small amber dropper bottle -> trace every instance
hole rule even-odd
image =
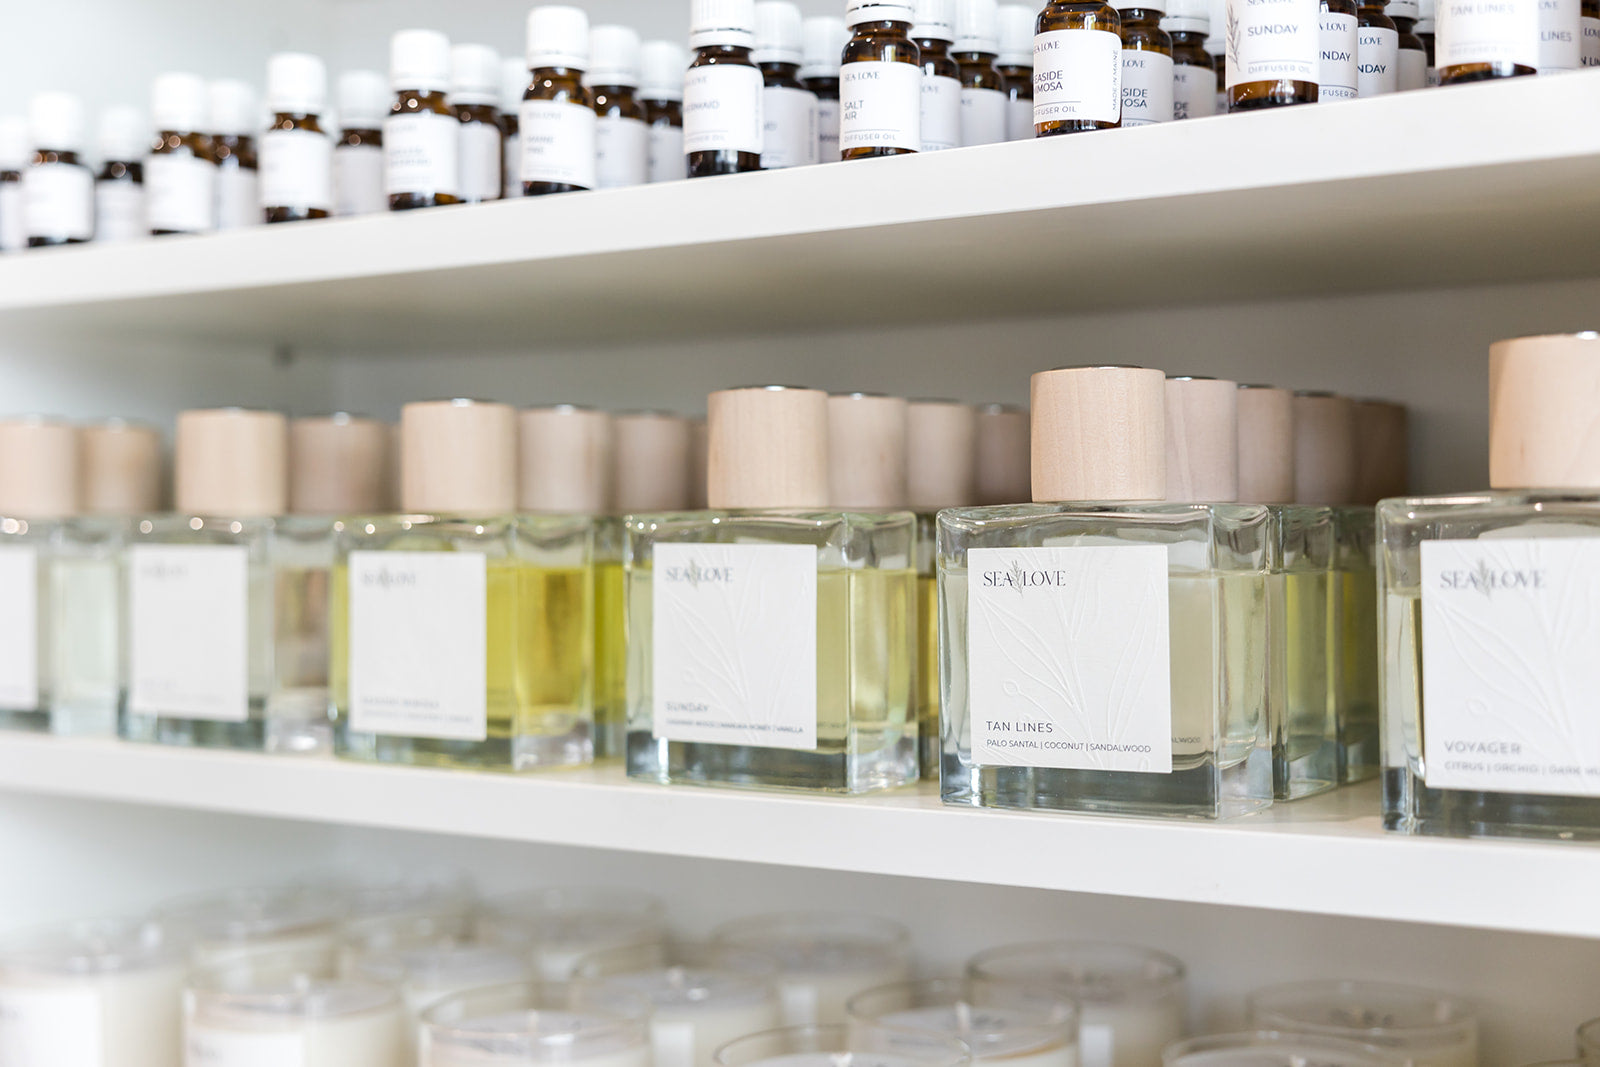
[[[450,83],[450,43],[446,36],[433,30],[402,30],[392,37],[390,83],[396,97],[384,125],[385,181],[391,210],[408,210],[460,203],[458,123],[445,95]]]
[[[684,84],[684,139],[690,178],[704,177],[760,170],[764,138],[763,75],[753,57],[755,20],[753,0],[692,0],[690,45],[693,52]]]
[[[911,5],[880,0],[850,0],[845,19],[853,33],[841,59],[841,157],[848,160],[916,153],[922,149],[921,118],[923,75],[919,48],[910,36],[914,15]]]
[[[332,140],[319,122],[326,98],[326,69],[320,57],[299,53],[280,53],[269,59],[267,101],[273,117],[261,143],[261,202],[268,224],[329,217],[333,206],[332,175]]]
[[[1122,57],[1121,20],[1115,8],[1102,0],[1048,0],[1036,22],[1034,87],[1036,136],[1047,137],[1121,126],[1121,89]]]

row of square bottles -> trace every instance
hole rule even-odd
[[[898,786],[932,770],[952,803],[1181,817],[1224,818],[1378,773],[1379,650],[1388,647],[1386,782],[1390,826],[1434,832],[1583,832],[1589,806],[1582,717],[1566,708],[1540,737],[1510,712],[1575,679],[1560,619],[1515,616],[1496,576],[1535,572],[1518,591],[1550,590],[1556,549],[1575,589],[1583,566],[1582,497],[1528,498],[1538,518],[1493,542],[1507,559],[1467,561],[1475,546],[1451,543],[1452,566],[1423,542],[1475,542],[1495,521],[1454,523],[1464,509],[1510,514],[1502,497],[1401,500],[1373,509],[1288,501],[1372,499],[1404,490],[1404,410],[1130,367],[1082,367],[1033,377],[1032,495],[1043,504],[907,510],[905,401],[791,388],[728,389],[709,397],[708,510],[608,518],[552,500],[579,498],[597,447],[575,408],[523,413],[498,404],[452,401],[407,405],[402,419],[401,516],[362,517],[355,503],[322,507],[345,518],[285,518],[287,450],[282,417],[241,411],[191,412],[179,418],[176,515],[91,523],[3,520],[5,582],[35,579],[41,607],[88,604],[71,583],[101,581],[100,616],[74,625],[122,648],[111,670],[121,735],[132,740],[290,750],[332,746],[348,758],[507,770],[567,766],[621,753],[636,778],[852,793]],[[1595,337],[1507,341],[1494,350],[1496,486],[1566,486],[1584,474],[1580,420]],[[324,420],[327,445],[296,457],[294,479],[322,477],[334,495],[381,484],[386,426],[361,420]],[[1439,723],[1422,747],[1420,690],[1434,690],[1420,632],[1431,612],[1479,614],[1429,628],[1470,630],[1477,647],[1452,639],[1458,683],[1438,683]],[[68,473],[34,448],[0,450],[8,476],[45,505]],[[61,628],[14,612],[4,665],[13,708],[22,647],[57,665],[37,639]],[[1495,675],[1498,643],[1548,672],[1549,687]],[[973,448],[956,422],[932,470],[971,468]],[[73,683],[38,675],[22,722],[71,703],[41,691]],[[1442,583],[1481,599],[1458,607],[1430,594]],[[530,483],[553,486],[546,501],[529,501]],[[1379,568],[1391,603],[1379,612]]]

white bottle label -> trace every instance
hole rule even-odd
[[[1381,27],[1361,27],[1358,34],[1358,95],[1362,98],[1396,92],[1399,88],[1399,36],[1397,30]]]
[[[841,119],[840,100],[818,100],[818,124],[819,158],[821,162],[834,162],[840,160],[840,123]]]
[[[958,79],[945,76],[930,77],[925,75],[922,84],[922,99],[920,119],[922,151],[929,152],[953,149],[961,146],[961,86]]]
[[[92,987],[60,988],[36,988],[0,987],[0,1065],[45,1065],[52,1067],[100,1067],[104,1062],[102,1008],[99,996]]]
[[[217,168],[216,180],[217,196],[217,229],[222,230],[239,229],[264,223],[258,171],[235,166]]]
[[[129,549],[130,709],[139,714],[235,722],[248,720],[248,552],[244,546],[183,546],[135,545]]]
[[[763,76],[758,68],[737,65],[697,66],[688,70],[685,79],[683,104],[685,153],[728,151],[760,154],[763,146]]]
[[[341,146],[336,148],[333,160],[336,201],[336,213],[343,217],[388,211],[388,200],[385,185],[385,165],[383,149],[370,145]]]
[[[472,741],[487,739],[487,560],[483,554],[468,552],[351,552],[348,561],[349,642],[349,680],[351,728],[359,733]]]
[[[659,739],[814,751],[817,744],[817,549],[802,545],[656,544],[653,565],[653,733]]]
[[[1424,51],[1413,49],[1398,49],[1397,54],[1397,67],[1398,71],[1397,84],[1398,91],[1408,91],[1425,88],[1427,84],[1427,66],[1426,55]]]
[[[521,104],[519,124],[522,152],[521,172],[524,182],[543,182],[574,185],[584,189],[595,189],[597,184],[596,164],[597,138],[596,116],[593,109],[579,104],[544,100],[527,100]]]
[[[1538,72],[1543,74],[1577,70],[1582,64],[1580,0],[1538,0],[1540,38]]]
[[[1426,69],[1425,87],[1439,87],[1442,83],[1442,76],[1438,66],[1431,66]]]
[[[1033,114],[1033,102],[1031,98],[1021,96],[1007,99],[1007,115],[1006,119],[1007,139],[1012,141],[1035,139],[1035,132]]]
[[[960,95],[961,145],[966,146],[984,145],[1004,142],[1007,138],[1007,108],[1009,102],[1005,93],[991,89],[963,88]]]
[[[1217,95],[1215,87],[1215,73],[1212,69],[1186,64],[1174,65],[1173,93],[1174,97],[1174,119],[1183,119],[1205,117],[1215,114]]]
[[[282,207],[333,211],[333,141],[325,134],[301,129],[287,130],[269,130],[262,136],[259,151],[261,193],[260,208]]]
[[[1122,53],[1122,125],[1127,127],[1172,121],[1175,115],[1173,57],[1152,51],[1125,49]]]
[[[92,172],[86,167],[70,164],[52,163],[31,166],[23,172],[24,227],[27,238],[41,237],[57,240],[69,239],[88,240],[93,237],[94,181]]]
[[[191,1025],[185,1027],[184,1067],[305,1067],[307,1061],[306,1038],[302,1033],[248,1032],[214,1030]]]
[[[149,235],[149,227],[146,217],[143,185],[130,181],[108,181],[97,182],[95,193],[96,207],[95,241],[99,243],[122,242],[141,239]]]
[[[1148,773],[1170,773],[1172,766],[1172,714],[1167,549],[1161,545],[973,549],[968,552],[968,686],[974,760],[978,763]]]
[[[684,149],[684,136],[682,127],[664,121],[652,124],[649,130],[649,143],[648,180],[652,183],[679,180],[687,177],[687,161]]]
[[[458,157],[460,169],[460,194],[467,202],[479,202],[499,199],[503,188],[502,164],[502,135],[497,125],[484,122],[458,122]]]
[[[818,161],[817,98],[807,90],[784,87],[766,87],[763,96],[764,134],[762,154],[762,168],[769,170],[814,164]]]
[[[1600,18],[1585,17],[1580,18],[1581,45],[1580,50],[1580,64],[1585,67],[1600,66]]]
[[[428,112],[387,117],[383,129],[383,149],[385,160],[385,195],[414,194],[424,196],[459,195],[458,122],[454,116]]]
[[[179,233],[209,232],[216,229],[218,200],[217,178],[218,168],[208,161],[186,154],[162,153],[148,156],[145,163],[146,210],[152,230]]]
[[[841,71],[841,153],[863,148],[885,148],[921,150],[921,106],[923,75],[920,67],[898,62],[866,61],[845,64]]]
[[[0,612],[0,710],[32,712],[39,709],[38,642],[38,565],[36,549],[30,545],[0,545],[0,604],[5,606]]]
[[[1477,63],[1515,63],[1537,68],[1540,53],[1538,0],[1438,0],[1435,61],[1438,68]]]
[[[0,182],[0,252],[10,252],[24,249],[27,245],[23,184],[21,180]]]
[[[1227,0],[1226,53],[1226,86],[1231,89],[1239,85],[1260,81],[1292,80],[1316,82],[1320,79],[1321,49],[1318,0]]]
[[[1121,96],[1122,48],[1119,34],[1101,30],[1062,30],[1038,34],[1035,39],[1034,82],[1034,122],[1075,121],[1117,122],[1120,118]]]
[[[649,128],[639,119],[609,116],[598,118],[596,129],[597,188],[606,189],[628,187],[647,183],[648,178],[649,152]]]
[[[1553,538],[1516,540],[1424,541],[1421,546],[1421,629],[1425,781],[1429,788],[1600,797],[1600,716],[1593,714],[1594,695],[1600,688],[1600,543],[1598,539]]]
[[[521,144],[520,133],[506,136],[503,143],[503,167],[504,183],[501,198],[508,199],[523,197],[521,173]]]
[[[1322,102],[1357,98],[1358,93],[1358,24],[1356,16],[1322,10],[1319,16],[1320,61],[1318,79],[1319,86],[1318,99]]]

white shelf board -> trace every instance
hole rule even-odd
[[[1573,844],[1407,838],[1382,832],[1373,786],[1354,788],[1220,825],[949,808],[927,787],[867,798],[812,797],[631,783],[615,768],[509,776],[7,734],[0,736],[0,790],[325,823],[987,884],[1593,938],[1600,938],[1600,910],[1594,907],[1593,888],[1600,880],[1600,848]]]
[[[867,323],[947,321],[1281,296],[1600,276],[1600,72],[1588,71],[939,153],[562,196],[156,240],[133,245],[43,250],[0,260],[0,332],[21,339],[180,337],[346,348],[439,350],[802,330]]]

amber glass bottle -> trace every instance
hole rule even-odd
[[[1171,36],[1173,63],[1173,118],[1178,120],[1208,116],[1215,113],[1216,83],[1215,61],[1205,46],[1210,27],[1203,4],[1173,4],[1174,11],[1161,23]]]
[[[922,149],[921,120],[923,77],[919,48],[910,36],[914,13],[909,4],[881,2],[877,0],[850,0],[845,19],[853,34],[841,57],[841,158],[849,160],[917,153]]]
[[[1357,62],[1358,50],[1358,20],[1356,0],[1320,0],[1318,17],[1319,37],[1318,102],[1354,99],[1358,96]]]
[[[539,196],[597,188],[597,122],[593,96],[582,79],[591,62],[588,17],[581,9],[564,6],[534,7],[527,20],[527,60],[532,80],[524,96],[519,123],[522,154],[521,172],[524,196]]]
[[[756,26],[756,45],[754,57],[764,77],[763,104],[764,128],[762,163],[764,171],[814,164],[820,159],[817,120],[817,98],[798,80],[803,54],[802,16],[798,7],[787,0],[763,0],[755,6]]]
[[[129,241],[148,236],[144,209],[143,162],[151,137],[142,115],[136,108],[120,105],[108,109],[101,115],[98,138],[103,165],[95,180],[94,240],[98,243]],[[5,234],[0,232],[0,251],[6,247]],[[8,230],[0,209],[0,231]]]
[[[451,51],[451,85],[448,99],[458,123],[459,194],[463,203],[476,203],[500,199],[504,186],[504,140],[498,107],[501,75],[500,58],[495,50],[483,44],[455,44]]]
[[[1386,0],[1361,0],[1358,10],[1357,89],[1361,98],[1396,92],[1399,88],[1399,31],[1396,22],[1386,12]]]
[[[263,218],[257,135],[261,128],[259,99],[250,83],[232,79],[220,79],[208,84],[209,120],[205,130],[210,138],[216,162],[216,229],[231,230],[262,224]]]
[[[690,178],[732,174],[760,170],[764,134],[763,94],[764,78],[752,55],[755,42],[753,0],[692,0],[690,46],[693,51],[684,85],[684,138]]]
[[[1048,0],[1037,20],[1034,79],[1036,136],[1045,137],[1118,127],[1121,123],[1122,44],[1120,18],[1115,8],[1101,0]]]
[[[925,152],[948,150],[962,146],[962,70],[949,51],[955,39],[954,0],[916,0],[912,37],[918,48],[923,73],[920,124],[921,150]]]
[[[960,67],[962,146],[969,146],[1002,142],[1006,140],[1006,121],[1007,99],[1005,81],[996,66],[1000,52],[998,0],[957,0],[956,39],[952,55]]]
[[[1166,6],[1159,0],[1144,2],[1135,1],[1133,5],[1119,8],[1122,44],[1122,124],[1126,127],[1172,121],[1174,114],[1174,65],[1172,37],[1161,25]]]
[[[803,22],[804,52],[800,75],[801,82],[817,99],[819,158],[823,163],[840,161],[840,63],[843,50],[849,39],[848,29],[840,18],[833,17],[812,17]]]
[[[391,86],[397,95],[383,127],[385,181],[390,210],[408,210],[460,203],[458,123],[445,95],[451,78],[449,38],[432,30],[404,30],[395,34],[391,42]]]
[[[147,215],[153,235],[209,232],[216,229],[217,169],[213,141],[201,131],[209,118],[209,99],[206,84],[198,75],[170,73],[157,76],[152,87],[152,115],[159,134],[155,146],[146,162]]]
[[[283,53],[271,56],[268,66],[268,105],[274,116],[261,142],[261,201],[268,224],[329,217],[333,208],[332,164],[332,141],[319,122],[326,100],[326,69],[320,57],[298,53]]]
[[[999,7],[1000,52],[997,68],[1005,84],[1007,99],[1006,131],[1008,140],[1034,140],[1033,111],[1033,53],[1034,13],[1031,7],[1014,4]]]
[[[40,92],[30,98],[24,143],[16,144],[13,159],[27,158],[31,160],[20,173],[20,204],[10,197],[3,206],[22,216],[19,227],[15,219],[2,220],[8,245],[24,240],[28,248],[88,242],[95,236],[95,214],[94,173],[80,160],[85,121],[81,102],[73,95],[60,92]]]
[[[388,201],[385,186],[382,127],[390,106],[388,80],[378,72],[357,70],[341,73],[337,87],[337,99],[342,128],[333,152],[334,189],[336,215],[349,216],[387,211]]]
[[[1436,63],[1442,85],[1533,75],[1537,73],[1540,51],[1540,0],[1450,0],[1437,7]]]
[[[1319,100],[1319,80],[1321,76],[1321,43],[1318,0],[1227,0],[1226,43],[1226,81],[1230,112],[1313,103]]]
[[[669,41],[651,41],[642,46],[639,98],[643,105],[648,131],[647,179],[651,183],[683,179],[687,176],[683,124],[683,89],[687,58],[681,47]]]
[[[1386,13],[1395,23],[1397,34],[1397,44],[1396,87],[1398,92],[1424,88],[1427,83],[1427,70],[1430,65],[1425,41],[1415,32],[1420,12],[1419,0],[1390,0]]]

